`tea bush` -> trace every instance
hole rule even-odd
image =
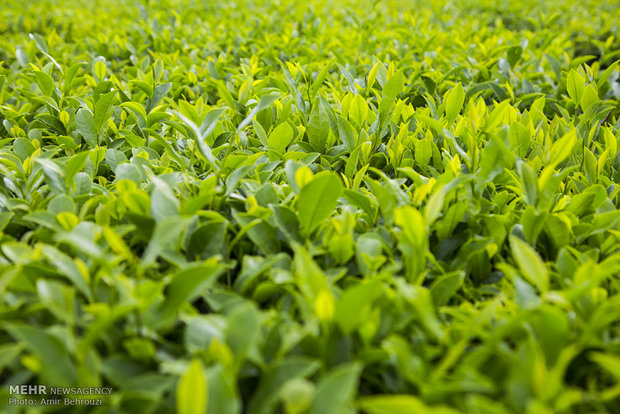
[[[620,413],[620,156],[617,148],[620,126],[620,4],[599,0],[517,1],[287,1],[98,0],[4,0],[0,6],[0,398],[3,413],[23,410],[8,404],[10,384],[43,384],[61,387],[113,387],[102,407],[31,407],[28,412],[179,413],[394,414],[425,413]]]

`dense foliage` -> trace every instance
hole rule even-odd
[[[338,414],[479,413],[620,413],[620,154],[619,4],[612,1],[450,1],[418,2],[218,1],[2,0],[0,12],[0,412],[19,412],[7,404],[9,384],[114,387],[101,410],[75,407],[33,408],[40,411],[234,413]]]

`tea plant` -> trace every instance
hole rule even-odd
[[[8,404],[10,384],[114,388],[102,407],[31,407],[28,412],[209,413],[366,414],[445,413],[620,413],[620,156],[617,148],[620,126],[620,5],[602,0],[523,2],[470,1],[303,1],[199,2],[184,0],[112,1],[4,0],[0,7],[0,398],[3,413],[23,410]]]

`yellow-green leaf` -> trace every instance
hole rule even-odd
[[[189,367],[179,380],[176,391],[177,409],[177,414],[205,414],[207,408],[208,394],[207,380],[204,371],[202,362],[198,359],[194,359],[190,364]]]
[[[549,272],[547,266],[539,255],[529,244],[515,236],[510,236],[510,244],[513,257],[517,263],[520,270],[524,277],[533,284],[538,287],[541,292],[546,292],[549,287]]]

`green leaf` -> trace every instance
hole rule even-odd
[[[98,143],[97,133],[97,129],[95,125],[95,121],[91,112],[81,107],[76,114],[75,118],[76,126],[77,130],[82,136],[90,148],[96,147]]]
[[[463,87],[461,83],[459,83],[446,94],[445,102],[445,106],[446,120],[448,124],[452,124],[456,119],[463,105],[465,98],[465,92]]]
[[[293,130],[287,122],[283,122],[274,129],[270,134],[268,140],[268,144],[278,152],[283,154],[293,138]]]
[[[322,270],[303,247],[299,246],[295,246],[294,267],[294,271],[296,278],[297,285],[299,289],[305,297],[312,306],[319,292],[328,289],[327,279]]]
[[[75,290],[63,283],[52,280],[39,279],[36,284],[37,292],[40,302],[45,306],[60,320],[72,325],[74,322],[74,314]]]
[[[65,181],[63,176],[63,172],[59,166],[52,160],[40,158],[36,158],[36,163],[40,164],[42,167],[46,182],[55,194],[66,193]]]
[[[582,109],[584,111],[588,110],[592,105],[596,104],[599,100],[598,93],[594,84],[589,84],[585,89],[581,98],[579,102]]]
[[[113,90],[100,97],[95,104],[95,111],[93,121],[96,134],[100,134],[106,125],[108,120],[112,113],[113,107],[113,103],[117,92]]]
[[[197,264],[190,267],[175,274],[165,293],[165,299],[158,309],[158,324],[162,326],[167,325],[175,315],[186,302],[190,302],[200,295],[206,292],[206,289],[215,282],[216,278],[222,273],[223,267],[212,261],[202,264]]]
[[[519,160],[517,163],[517,171],[518,171],[522,188],[523,188],[524,198],[527,204],[534,206],[536,206],[537,200],[538,191],[537,184],[537,177],[536,173],[532,167],[526,163]]]
[[[305,378],[315,373],[320,367],[320,363],[312,358],[304,357],[289,357],[281,361],[275,363],[267,369],[261,377],[258,387],[250,400],[248,407],[248,411],[258,414],[265,413],[272,413],[278,401],[279,393],[286,382],[297,378]]]
[[[519,157],[524,158],[527,154],[528,150],[530,146],[530,135],[527,129],[521,124],[516,122],[510,125],[509,131],[509,135],[510,149],[518,155]]]
[[[325,80],[328,74],[330,69],[332,66],[332,62],[328,62],[330,63],[324,65],[324,66],[318,74],[315,79],[310,88],[311,92],[310,97],[314,98],[318,92],[319,89]]]
[[[208,406],[207,413],[230,414],[241,414],[241,402],[239,397],[235,378],[231,373],[224,370],[221,365],[217,365],[208,369],[207,375],[208,389]]]
[[[225,195],[227,196],[233,193],[242,179],[256,167],[253,165],[245,165],[235,170],[227,177],[225,181],[226,185],[226,190]]]
[[[424,215],[427,226],[430,227],[441,215],[443,208],[445,195],[445,191],[441,188],[435,191],[430,197],[425,207],[424,211]]]
[[[315,229],[327,218],[331,215],[336,206],[343,191],[343,186],[338,176],[330,172],[323,172],[318,174],[307,184],[302,188],[298,197],[296,204],[300,222],[307,233],[311,233]]]
[[[376,279],[368,282],[360,284],[346,290],[337,302],[334,317],[336,321],[345,334],[349,335],[363,323],[369,316],[374,299],[381,294],[381,288],[380,284]]]
[[[548,166],[551,168],[555,167],[563,161],[571,154],[573,147],[577,140],[576,134],[576,130],[573,129],[558,140],[552,145],[549,156],[549,162]]]
[[[361,398],[360,405],[366,414],[405,414],[418,413],[441,414],[456,414],[460,412],[450,408],[441,406],[437,407],[432,407],[427,405],[422,401],[416,397],[411,395],[378,395]]]
[[[433,298],[433,303],[438,306],[442,306],[447,305],[450,300],[462,285],[465,277],[465,271],[457,271],[438,277],[432,284],[430,288],[431,294]]]
[[[350,120],[355,123],[359,129],[364,124],[367,119],[369,110],[368,105],[362,96],[357,93],[352,100],[349,111],[348,115]]]
[[[405,80],[402,70],[398,70],[383,86],[382,99],[379,105],[379,112],[383,114],[387,113],[392,107],[397,97],[403,88]]]
[[[598,178],[597,171],[597,159],[595,155],[587,148],[585,148],[584,153],[584,167],[588,180],[591,184],[595,184]]]
[[[63,74],[63,68],[49,53],[49,49],[47,43],[44,38],[40,35],[36,33],[29,33],[29,37],[34,40],[37,47],[58,69]]]
[[[25,344],[27,348],[37,355],[40,360],[42,369],[42,382],[46,382],[56,384],[59,386],[76,386],[78,377],[75,366],[70,357],[69,351],[61,341],[55,336],[37,327],[20,324],[6,324],[5,328],[15,340],[20,341]]]
[[[532,247],[522,240],[514,236],[510,236],[510,245],[512,252],[512,254],[519,267],[524,277],[533,284],[540,289],[543,293],[547,291],[549,287],[549,272],[544,262],[538,254]]]
[[[76,264],[70,257],[54,247],[50,245],[42,245],[41,249],[47,260],[55,266],[60,272],[60,273],[75,285],[78,291],[85,295],[90,300],[92,300],[92,295],[86,280]]]
[[[291,160],[287,160],[285,164],[285,171],[288,183],[291,188],[295,194],[299,194],[300,188],[295,177],[297,172],[303,165],[295,161]]]
[[[418,140],[415,145],[415,159],[417,163],[423,166],[428,165],[432,156],[432,144],[427,140]]]
[[[507,51],[507,60],[511,67],[515,68],[517,64],[521,59],[523,52],[523,48],[520,46],[511,46]]]
[[[135,117],[138,124],[141,128],[145,128],[147,123],[146,118],[147,120],[147,115],[145,109],[141,104],[137,102],[129,101],[130,102],[125,102],[119,105],[127,110]]]
[[[570,97],[576,104],[580,103],[585,91],[585,80],[576,70],[571,70],[567,77],[567,81],[566,88],[567,86],[567,91]]]
[[[318,382],[313,402],[309,410],[308,414],[339,414],[350,411],[352,407],[352,401],[356,393],[357,385],[362,366],[358,363],[350,363],[335,368],[331,371]]]
[[[13,150],[16,155],[23,161],[25,161],[35,151],[35,147],[33,145],[30,140],[23,138],[16,138],[13,144]]]
[[[94,67],[94,71],[96,76],[100,81],[104,80],[107,71],[105,63],[103,60],[97,60],[95,63]]]
[[[170,90],[172,86],[172,82],[168,82],[155,86],[153,93],[153,95],[149,101],[147,108],[147,112],[151,112],[159,104],[161,100]]]
[[[166,217],[175,216],[179,214],[180,204],[173,191],[164,180],[154,176],[153,181],[154,186],[151,195],[151,208],[150,213],[155,220],[160,220]]]
[[[347,81],[348,83],[349,91],[354,94],[358,94],[358,92],[355,86],[355,82],[350,72],[345,68],[339,64],[337,64],[341,72]]]
[[[45,96],[51,96],[54,90],[54,81],[47,73],[37,70],[34,72],[37,80],[37,84],[38,84],[41,91]]]
[[[481,183],[485,183],[492,179],[499,174],[506,168],[512,167],[514,163],[514,155],[498,137],[492,136],[487,143],[482,152],[481,157],[479,175]]]
[[[11,220],[13,216],[13,213],[9,212],[0,212],[0,232],[4,229]]]
[[[179,112],[175,113],[191,130],[194,134],[195,139],[198,145],[199,151],[212,167],[212,168],[219,171],[219,161],[214,156],[210,146],[205,141],[206,136],[214,129],[218,118],[225,111],[222,109],[216,109],[207,116],[203,125],[206,129],[202,130],[196,124],[184,115]],[[206,122],[208,118],[210,122]]]
[[[410,206],[401,206],[396,209],[394,213],[394,222],[401,228],[401,232],[398,236],[399,240],[399,249],[403,252],[407,279],[412,282],[417,283],[421,281],[424,275],[423,271],[426,259],[425,258],[427,247],[427,232],[425,220],[418,210]]]
[[[125,179],[130,180],[136,183],[136,184],[140,184],[142,179],[142,175],[139,169],[134,165],[130,163],[124,163],[117,165],[115,173],[117,180],[121,180]]]
[[[204,369],[202,363],[199,359],[195,359],[190,363],[189,367],[179,380],[176,391],[177,413],[182,414],[203,414],[206,412],[208,400],[208,391],[207,380],[204,373]]]
[[[153,232],[149,242],[143,254],[142,259],[143,265],[146,266],[151,265],[155,260],[167,247],[175,244],[183,231],[187,220],[180,216],[169,216],[157,221]],[[148,224],[152,226],[152,222]]]
[[[84,168],[89,152],[84,150],[83,152],[76,154],[69,159],[66,163],[66,173],[65,180],[68,187],[70,187],[74,179],[78,172]]]
[[[200,139],[202,143],[215,129],[219,120],[226,111],[226,108],[217,108],[208,112],[203,121],[200,127]]]
[[[208,258],[221,252],[222,247],[225,243],[226,227],[226,222],[210,222],[197,228],[191,235],[187,252],[188,257],[193,259],[197,257],[204,259]]]
[[[232,352],[240,359],[254,343],[258,339],[261,329],[257,310],[254,306],[248,303],[237,305],[227,316],[227,323],[226,334],[227,342]]]
[[[308,124],[307,131],[309,141],[315,151],[320,152],[324,152],[325,146],[328,136],[330,128],[327,104],[322,97],[319,97],[313,105]]]
[[[602,368],[611,374],[616,380],[620,380],[620,359],[617,355],[607,354],[600,352],[591,352],[589,355],[589,359],[598,364]]]
[[[279,393],[284,409],[287,414],[299,414],[306,413],[313,400],[315,387],[310,381],[298,378],[296,379],[292,379],[286,382]]]
[[[344,143],[348,151],[352,151],[356,148],[357,144],[357,140],[356,133],[351,124],[345,119],[338,115],[337,116],[337,120],[339,135],[340,140]]]
[[[243,121],[239,124],[237,128],[237,132],[239,132],[245,128],[254,118],[260,111],[270,106],[278,99],[279,95],[277,94],[271,94],[262,96],[257,104],[250,112]]]
[[[545,224],[548,216],[548,212],[539,212],[534,208],[532,206],[528,206],[522,213],[520,222],[522,226],[523,230],[523,234],[528,242],[534,244],[536,243],[537,239]]]
[[[106,150],[105,160],[108,167],[113,171],[115,171],[119,164],[127,160],[126,156],[121,151],[111,148]]]

